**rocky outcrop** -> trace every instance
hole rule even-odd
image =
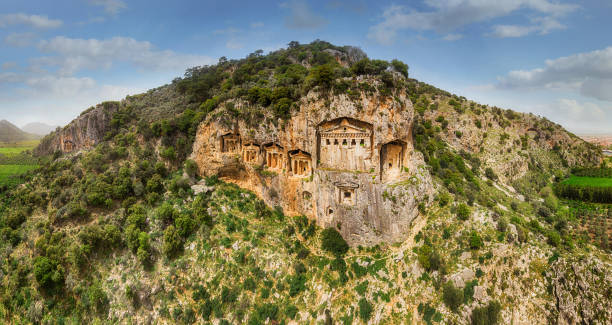
[[[191,158],[198,164],[200,175],[216,175],[253,191],[269,205],[282,207],[285,213],[291,215],[305,215],[316,220],[321,227],[336,227],[351,245],[368,245],[401,241],[405,239],[412,221],[419,215],[418,204],[433,199],[433,187],[429,173],[425,170],[422,155],[413,150],[411,132],[414,111],[410,100],[403,94],[395,97],[369,96],[362,95],[356,102],[345,95],[334,96],[326,99],[315,93],[311,93],[301,101],[299,110],[281,127],[271,123],[250,128],[244,121],[236,121],[228,128],[220,117],[210,119],[201,124],[198,130]],[[245,103],[233,103],[239,108]]]
[[[117,102],[105,102],[83,112],[80,116],[75,119],[69,124],[63,128],[50,134],[41,140],[41,143],[34,150],[35,155],[43,155],[50,154],[56,151],[60,151],[64,153],[69,153],[83,149],[87,149],[91,148],[101,141],[110,127],[110,123],[113,113],[119,109],[120,104]]]
[[[611,266],[593,258],[588,258],[581,260],[574,261],[560,260],[554,263],[549,272],[551,279],[552,293],[556,302],[556,308],[553,312],[553,321],[557,324],[607,324],[612,317],[612,283]]]

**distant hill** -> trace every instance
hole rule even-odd
[[[37,135],[28,133],[22,130],[13,124],[5,120],[0,120],[0,142],[15,142],[27,140],[31,140],[39,138]]]
[[[24,126],[20,129],[28,133],[36,135],[43,136],[48,134],[55,130],[58,126],[56,125],[49,125],[44,123],[36,122],[32,122],[34,123],[29,123]]]

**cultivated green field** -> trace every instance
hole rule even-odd
[[[15,176],[21,175],[29,171],[37,168],[37,165],[0,165],[0,185],[9,185],[18,182],[18,178]]]
[[[40,140],[32,140],[28,141],[24,141],[13,143],[0,143],[0,154],[7,156],[12,156],[17,155],[24,151],[31,150],[37,146]]]
[[[38,140],[33,140],[31,141],[25,141],[14,143],[0,143],[0,186],[13,185],[20,183],[21,181],[18,176],[23,174],[38,167],[36,164],[36,159],[24,151],[33,149],[39,142]]]
[[[561,183],[563,184],[583,186],[608,187],[612,187],[612,178],[585,177],[576,176],[572,176]]]

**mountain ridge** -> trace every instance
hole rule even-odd
[[[55,129],[61,127],[57,125],[50,125],[45,123],[39,122],[32,122],[22,126],[21,128],[23,131],[28,133],[37,135],[42,137],[46,135],[55,130]]]
[[[29,140],[33,140],[38,138],[38,136],[33,134],[28,133],[24,131],[15,125],[8,121],[4,119],[0,121],[0,142],[4,142],[8,143]]]
[[[77,322],[286,323],[306,322],[379,323],[585,323],[606,324],[612,317],[610,255],[571,232],[580,226],[551,190],[553,180],[563,177],[575,166],[598,166],[602,152],[547,119],[473,102],[408,77],[408,66],[398,61],[371,60],[359,49],[317,41],[308,44],[290,43],[290,47],[264,55],[259,50],[240,60],[221,60],[217,65],[192,68],[171,83],[117,102],[104,102],[88,109],[65,127],[46,136],[35,150],[42,166],[24,185],[7,192],[0,210],[3,240],[0,258],[8,262],[3,271],[0,317],[11,323],[73,319]]]

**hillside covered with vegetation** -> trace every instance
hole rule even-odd
[[[290,43],[287,48],[266,55],[259,50],[240,60],[220,59],[217,65],[192,68],[172,83],[117,102],[105,102],[82,113],[114,109],[111,122],[95,146],[67,153],[49,150],[59,130],[42,139],[36,168],[20,183],[2,188],[0,212],[0,320],[9,323],[240,323],[259,324],[332,322],[337,323],[469,323],[473,324],[565,322],[609,323],[612,318],[612,284],[609,246],[600,245],[577,231],[586,228],[576,213],[578,203],[560,199],[559,189],[573,167],[598,168],[602,152],[544,118],[480,104],[409,78],[406,63],[370,59],[358,48],[317,41],[310,44]],[[311,96],[361,98],[375,94],[392,98],[402,92],[408,93],[417,117],[412,122],[413,148],[421,153],[435,182],[436,195],[431,204],[419,205],[421,215],[407,241],[372,247],[350,247],[334,228],[323,229],[304,216],[288,216],[278,207],[268,207],[256,195],[212,175],[198,175],[196,163],[189,159],[200,123],[213,119],[231,124],[238,119],[255,127],[281,127]],[[610,200],[592,210],[609,218]],[[582,293],[574,290],[576,281],[581,283]]]

